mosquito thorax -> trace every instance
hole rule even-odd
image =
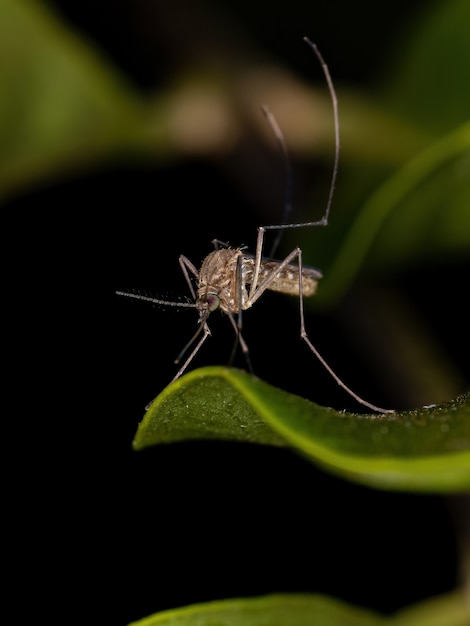
[[[240,249],[228,248],[219,248],[213,251],[206,256],[200,268],[198,283],[199,287],[211,285],[211,284],[224,285],[232,278],[233,274],[236,270],[237,260],[241,253]]]

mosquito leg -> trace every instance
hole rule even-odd
[[[249,371],[253,374],[253,370],[249,353],[249,349],[241,333],[243,324],[243,289],[242,274],[243,266],[242,268],[243,261],[240,255],[237,260],[237,267],[236,274],[237,278],[236,291],[238,311],[236,321],[235,320],[233,315],[229,314],[229,318],[235,332],[236,338],[232,350],[229,362],[231,365],[234,360],[239,344],[245,357]]]
[[[328,223],[338,172],[340,144],[339,118],[338,107],[338,101],[335,89],[328,67],[316,45],[308,38],[304,36],[304,41],[312,49],[320,63],[323,72],[327,83],[333,110],[334,124],[335,148],[335,152],[334,161],[327,204],[323,218],[317,225],[326,226]]]
[[[310,340],[306,331],[305,323],[304,306],[302,287],[302,251],[297,247],[297,255],[299,270],[299,296],[300,318],[300,335],[311,351],[340,387],[341,387],[360,404],[369,408],[375,412],[384,413],[394,413],[393,410],[381,408],[365,400],[349,388],[339,377],[324,359]]]
[[[180,255],[179,262],[184,276],[194,300],[196,301],[196,293],[190,277],[191,272],[197,279],[199,276],[199,272],[192,262],[185,255]],[[179,378],[186,369],[205,341],[210,334],[210,330],[205,320],[202,329],[203,335],[182,366],[171,381],[172,382]],[[201,331],[200,327],[192,338],[184,347],[174,362],[179,363],[182,357],[191,346],[198,336]]]
[[[231,355],[230,360],[230,364],[232,363],[235,356],[236,350],[239,344],[242,351],[246,361],[248,369],[254,375],[254,371],[252,365],[248,346],[241,333],[241,328],[239,325],[238,321],[236,322],[232,314],[228,314],[229,319],[236,334],[236,339]]]
[[[201,338],[189,356],[186,360],[183,365],[178,371],[174,377],[171,382],[175,381],[182,375],[189,365],[205,341],[210,334],[210,330],[207,324],[204,324],[203,334]],[[148,410],[153,403],[155,398],[146,405],[145,410]]]
[[[264,242],[264,238],[265,228],[261,226],[258,229],[257,241],[256,245],[254,265],[253,276],[248,297],[249,302],[251,302],[253,297],[257,290],[259,273],[261,265],[262,254]]]
[[[229,244],[218,239],[214,239],[211,243],[213,244],[215,249],[223,248],[226,249],[230,247]]]
[[[242,256],[238,256],[237,260],[236,275],[237,283],[236,285],[238,313],[237,315],[236,334],[236,342],[234,346],[233,353],[234,358],[236,348],[238,343],[241,342],[241,333],[243,322],[242,316],[243,314],[243,269],[242,265],[243,263]]]
[[[204,323],[203,330],[203,334],[201,338],[186,360],[183,365],[178,371],[174,377],[171,382],[173,382],[179,378],[187,368],[207,338],[211,334],[207,323]]]
[[[321,220],[299,223],[287,223],[287,219],[292,210],[292,174],[290,162],[284,138],[281,130],[275,118],[266,107],[262,107],[262,111],[266,118],[276,138],[283,156],[286,175],[286,179],[283,224],[279,225],[270,225],[263,227],[267,230],[279,230],[273,245],[271,256],[277,247],[284,231],[289,228],[298,228],[316,226],[327,226],[329,218],[338,172],[340,145],[338,102],[335,88],[328,67],[316,45],[305,36],[303,41],[312,49],[320,64],[327,83],[333,110],[335,149],[333,168],[330,184],[328,198],[324,214]]]
[[[231,352],[229,360],[229,365],[233,364],[236,354],[238,346],[241,345],[242,314],[243,298],[242,271],[242,258],[240,255],[237,259],[236,272],[236,281],[235,290],[236,292],[235,307],[238,307],[237,318],[236,323],[231,313],[229,313],[229,319],[235,331],[235,340]]]
[[[255,263],[253,275],[253,281],[248,300],[250,306],[256,301],[273,282],[286,266],[290,264],[297,258],[298,270],[298,283],[299,297],[300,319],[300,336],[312,352],[337,383],[341,387],[360,404],[366,406],[375,412],[384,413],[393,413],[393,410],[384,409],[368,402],[362,398],[348,387],[331,368],[311,342],[306,331],[303,296],[303,276],[302,253],[300,248],[294,249],[262,282],[258,284],[259,273],[261,262],[263,239],[265,228],[259,227],[257,245],[255,256]]]
[[[259,274],[261,266],[263,242],[265,227],[259,227],[255,255],[253,274],[252,282],[249,293],[247,305],[252,306],[270,286],[286,267],[288,265],[297,257],[300,250],[297,248],[290,253],[283,261],[278,264],[275,270],[260,283],[258,285]]]
[[[274,116],[265,105],[261,107],[262,112],[266,118],[276,139],[283,156],[285,173],[284,208],[281,223],[288,223],[290,215],[293,209],[292,198],[293,178],[290,160],[287,148],[282,131]],[[275,252],[279,245],[283,234],[283,229],[279,229],[270,250],[269,256],[274,258]]]
[[[180,255],[179,260],[180,266],[191,293],[192,297],[196,300],[196,294],[192,283],[189,274],[190,271],[197,279],[199,275],[198,270],[190,260],[184,255]]]

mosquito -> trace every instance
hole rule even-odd
[[[316,226],[321,227],[327,226],[337,177],[339,157],[339,122],[337,98],[329,70],[317,46],[308,37],[303,38],[316,55],[325,77],[333,106],[335,141],[335,154],[331,182],[324,216],[318,221],[261,226],[258,229],[255,253],[249,254],[245,247],[233,248],[219,240],[213,240],[214,250],[206,256],[199,270],[185,255],[180,255],[179,263],[193,300],[186,302],[167,301],[132,292],[116,291],[119,295],[150,302],[159,306],[196,309],[199,317],[197,330],[175,359],[176,364],[182,364],[171,382],[176,380],[184,373],[211,333],[208,323],[210,315],[218,309],[227,316],[235,332],[236,339],[232,350],[231,363],[239,346],[244,354],[249,371],[253,372],[247,344],[242,334],[242,312],[252,307],[267,290],[298,297],[300,313],[300,337],[340,387],[359,403],[375,412],[390,413],[394,411],[379,407],[365,400],[348,387],[326,362],[308,337],[305,324],[304,298],[314,295],[322,275],[321,270],[303,265],[301,248],[297,247],[281,261],[263,255],[266,231],[274,230],[279,231],[271,251],[272,256],[285,229]],[[284,157],[287,179],[283,221],[287,221],[291,208],[290,196],[291,176],[290,165],[286,145],[280,128],[271,112],[263,105],[262,110],[274,134]]]

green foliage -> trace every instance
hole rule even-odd
[[[324,626],[466,626],[468,622],[468,612],[464,596],[460,593],[453,593],[420,604],[389,617],[385,617],[320,595],[295,594],[283,595],[275,595],[257,598],[229,600],[196,605],[160,613],[135,622],[131,626],[230,626],[310,626],[315,623]]]
[[[221,439],[273,445],[288,445],[329,470],[356,481],[380,488],[432,492],[460,491],[470,489],[470,399],[468,395],[448,404],[400,413],[377,415],[360,415],[334,411],[273,387],[254,377],[234,369],[210,367],[193,371],[171,385],[153,402],[140,425],[133,446],[138,450],[151,445],[196,439]]]
[[[416,263],[420,259],[428,259],[437,254],[467,254],[470,247],[470,178],[465,175],[470,165],[470,123],[466,122],[427,148],[396,171],[369,196],[349,228],[340,250],[328,272],[325,288],[320,291],[319,299],[330,304],[345,294],[360,272],[367,271],[366,259],[374,259],[370,266],[373,273],[400,269],[406,264]]]
[[[34,182],[56,177],[61,173],[92,167],[112,157],[114,153],[134,144],[141,125],[143,102],[118,73],[101,58],[98,53],[62,24],[44,5],[33,0],[0,0],[0,74],[2,78],[2,95],[0,106],[0,165],[2,172],[0,184],[0,198]]]

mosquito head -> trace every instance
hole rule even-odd
[[[199,312],[201,317],[203,316],[207,319],[210,313],[216,310],[220,307],[220,300],[219,296],[215,293],[208,293],[197,298],[196,307]]]
[[[208,319],[211,313],[216,310],[220,307],[220,300],[219,296],[215,293],[206,293],[198,295],[195,305],[197,310],[199,314],[199,323],[204,324]]]

